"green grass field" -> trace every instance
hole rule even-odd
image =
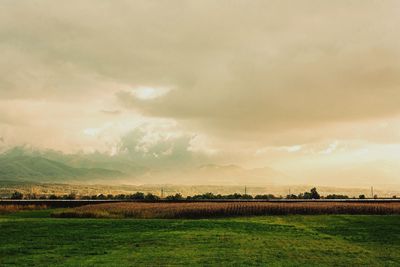
[[[400,266],[400,216],[356,216],[352,215],[312,216],[278,216],[197,220],[83,219],[62,219],[50,218],[50,209],[37,211],[26,211],[0,216],[0,266],[138,266],[179,265],[202,266],[206,265],[229,266],[257,265],[268,266]]]

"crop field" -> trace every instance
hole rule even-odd
[[[45,209],[48,207],[44,205],[0,205],[0,215],[3,214],[11,213],[24,210],[36,210]]]
[[[312,215],[335,214],[385,215],[400,214],[400,202],[388,203],[369,203],[313,202],[285,203],[257,202],[248,202],[218,203],[209,202],[179,203],[147,203],[122,202],[118,203],[110,203],[89,205],[58,211],[51,214],[55,217],[72,218],[139,218],[177,219],[181,218],[186,219],[245,216],[280,215]]]
[[[0,266],[7,266],[207,266],[211,265],[224,266],[400,266],[400,215],[288,215],[201,219],[120,219],[52,218],[51,214],[61,211],[49,209],[21,211],[0,215]]]

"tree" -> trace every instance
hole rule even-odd
[[[119,194],[115,196],[114,195],[114,199],[116,199],[121,200],[126,198],[127,196],[124,194]]]
[[[144,199],[147,201],[155,201],[159,200],[159,197],[155,195],[151,194],[153,193],[150,193],[146,194],[146,195]]]
[[[304,192],[304,194],[299,194],[299,198],[302,199],[312,199],[312,195],[311,192]]]
[[[105,200],[106,198],[107,197],[103,194],[101,194],[97,196],[97,199],[101,200]]]
[[[320,199],[320,197],[319,193],[318,193],[316,188],[315,187],[310,190],[311,195],[311,199]]]
[[[328,195],[327,194],[326,199],[347,199],[350,198],[346,195],[342,195],[338,194],[339,195],[335,194],[329,194],[331,195]]]
[[[145,199],[145,194],[141,192],[136,192],[136,193],[129,195],[128,199],[129,198],[130,199],[137,200],[141,200]]]
[[[66,199],[71,200],[75,200],[76,198],[76,194],[75,193],[71,193],[67,195],[66,194]]]
[[[362,195],[359,195],[359,199],[365,199],[366,198],[364,194],[360,194]]]
[[[276,197],[272,194],[265,194],[263,195],[257,195],[253,198],[256,199],[275,199]]]
[[[16,191],[11,195],[11,199],[23,199],[23,194],[20,192]]]
[[[166,200],[175,201],[183,200],[183,198],[181,194],[180,193],[176,193],[178,194],[168,196],[167,195]]]
[[[242,194],[240,198],[243,199],[253,199],[253,196],[248,194],[243,194],[243,196]]]

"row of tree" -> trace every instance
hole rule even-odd
[[[11,199],[57,199],[72,200],[76,199],[89,200],[136,200],[155,201],[161,199],[160,197],[151,193],[145,194],[141,192],[137,192],[133,194],[121,194],[115,195],[109,194],[105,195],[103,194],[88,196],[78,196],[73,193],[66,195],[57,195],[53,194],[48,196],[44,195],[38,196],[34,194],[29,194],[24,196],[21,192],[16,191],[11,195]],[[272,194],[257,195],[253,197],[252,195],[246,194],[240,194],[236,193],[225,195],[209,193],[207,193],[184,197],[179,193],[165,197],[165,200],[175,201],[184,200],[197,200],[230,199],[285,199],[281,196],[276,196]],[[297,195],[293,194],[289,194],[284,198],[288,199],[320,199],[322,198],[327,199],[349,199],[350,196],[338,194],[331,194],[324,197],[320,195],[315,187],[308,192],[301,193]],[[360,195],[358,199],[366,199],[365,195]],[[392,197],[396,199],[396,196]]]

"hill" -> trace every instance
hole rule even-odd
[[[124,175],[123,173],[118,171],[99,168],[75,168],[60,162],[37,156],[20,155],[16,156],[4,156],[0,157],[0,179],[5,180],[19,180],[43,182],[52,181],[52,182],[59,181],[76,181],[82,179],[88,180],[89,179],[99,179],[115,177],[120,177]]]

